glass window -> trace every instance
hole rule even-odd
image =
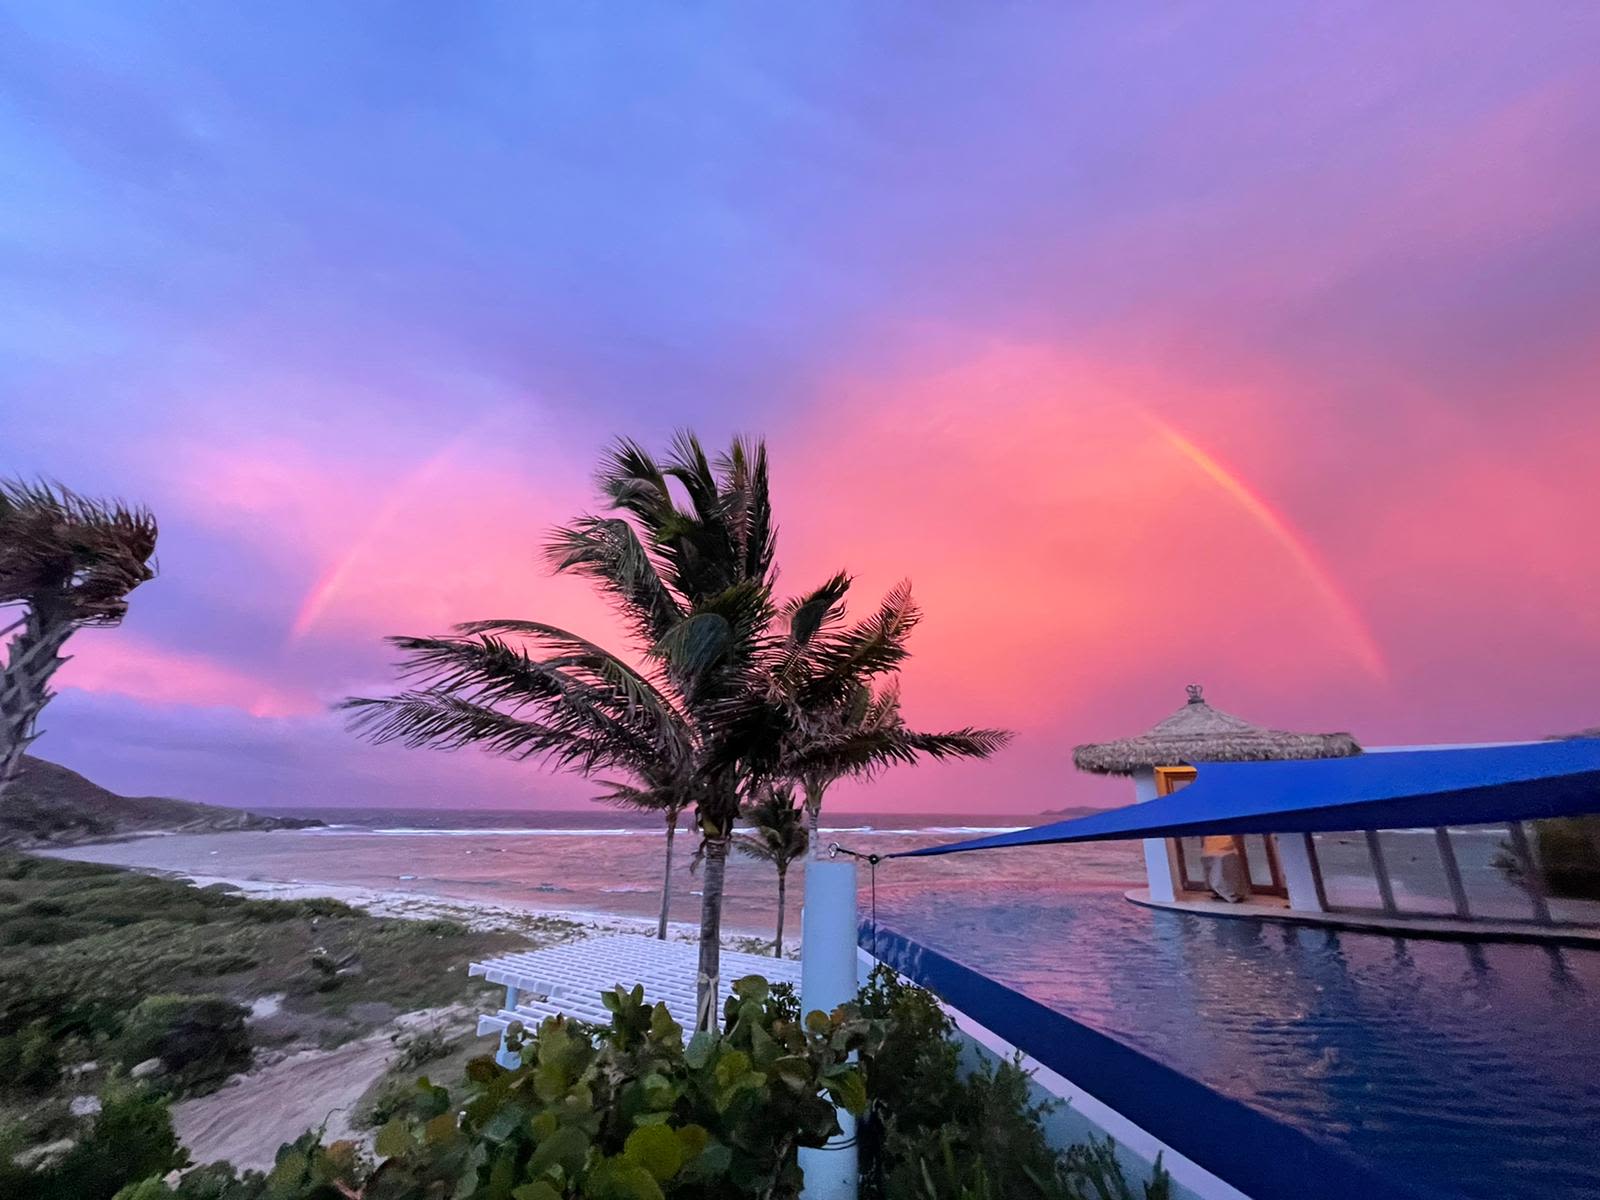
[[[1515,852],[1510,830],[1505,824],[1450,827],[1449,834],[1459,867],[1471,914],[1476,917],[1518,920],[1533,920],[1534,906],[1529,890],[1529,882]]]
[[[1410,830],[1383,830],[1378,833],[1397,911],[1406,914],[1454,916],[1455,908],[1435,834],[1431,828]]]
[[[1181,847],[1185,889],[1202,891],[1208,890],[1203,876],[1202,851],[1202,838],[1195,836],[1179,838]]]
[[[1262,890],[1272,890],[1278,885],[1274,877],[1266,839],[1264,835],[1247,835],[1240,839],[1243,843],[1249,878],[1253,889]]]
[[[1364,832],[1314,832],[1313,843],[1322,875],[1327,902],[1330,908],[1381,911],[1382,901]]]

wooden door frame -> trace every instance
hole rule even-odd
[[[1252,895],[1270,895],[1287,899],[1287,889],[1273,834],[1262,834],[1271,882],[1265,885],[1257,884],[1250,875],[1249,860],[1244,835],[1233,835],[1234,844],[1245,865],[1247,881]],[[1154,767],[1156,797],[1172,795],[1197,777],[1197,769],[1191,766]],[[1203,876],[1196,885],[1189,874],[1181,838],[1169,838],[1168,841],[1176,858],[1178,877],[1186,891],[1204,888]]]
[[[1154,781],[1157,798],[1172,794],[1188,783],[1193,782],[1197,775],[1197,769],[1191,766],[1154,767]],[[1177,868],[1177,878],[1185,892],[1204,890],[1203,876],[1198,884],[1191,880],[1181,838],[1166,838],[1170,852],[1174,855]]]

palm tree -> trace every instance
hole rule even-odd
[[[737,440],[713,464],[693,435],[683,433],[660,464],[636,443],[621,440],[605,458],[597,479],[616,516],[584,516],[554,534],[547,555],[555,569],[585,575],[611,600],[627,629],[634,653],[620,656],[560,627],[520,620],[468,622],[446,638],[390,638],[403,653],[401,673],[416,685],[398,697],[347,700],[354,728],[375,740],[451,748],[472,744],[515,757],[538,756],[586,774],[621,768],[641,781],[644,794],[667,789],[678,809],[694,805],[705,858],[700,940],[700,1024],[711,1023],[720,958],[720,926],[726,858],[747,782],[741,756],[709,752],[718,737],[718,713],[745,685],[773,615],[774,545],[765,447]]]
[[[682,813],[693,805],[693,779],[682,780],[655,769],[655,765],[641,762],[630,768],[638,773],[639,782],[631,783],[603,779],[608,790],[596,798],[603,802],[617,806],[655,812],[665,817],[666,836],[657,938],[666,940],[672,894],[672,872],[674,857],[674,840]]]
[[[796,805],[792,788],[779,785],[767,788],[763,798],[747,810],[746,815],[751,830],[737,838],[736,847],[741,853],[774,864],[778,878],[778,894],[774,957],[782,957],[786,896],[786,877],[790,864],[805,855],[810,840],[800,809]]]
[[[897,670],[909,655],[908,637],[922,617],[906,582],[891,590],[868,619],[847,625],[845,602],[851,581],[842,573],[808,596],[789,602],[781,612],[789,632],[769,646],[758,668],[762,677],[722,711],[723,755],[743,753],[754,776],[791,781],[801,787],[813,858],[821,854],[820,818],[823,799],[830,785],[845,777],[868,778],[894,764],[913,764],[921,758],[986,758],[1005,746],[1012,735],[1006,730],[971,728],[929,733],[910,729],[901,716]]]
[[[866,622],[846,626],[843,602],[851,581],[842,573],[779,609],[774,598],[775,546],[765,446],[736,439],[713,464],[693,434],[681,433],[661,463],[632,441],[619,441],[602,462],[597,481],[614,515],[583,517],[554,533],[546,554],[555,570],[583,575],[612,603],[625,625],[632,653],[619,655],[560,627],[527,620],[470,621],[447,636],[390,638],[403,654],[399,672],[414,685],[397,697],[346,700],[353,728],[374,740],[453,749],[470,744],[517,758],[536,757],[586,775],[619,770],[635,780],[612,792],[664,810],[694,808],[704,866],[700,931],[697,1028],[709,1028],[714,1019],[726,861],[740,807],[766,787],[791,779],[833,779],[920,757],[991,754],[1007,736],[991,730],[919,735],[884,719],[869,727],[848,726],[831,717],[890,676],[906,656],[905,639],[918,616],[905,587],[895,590]]]
[[[0,636],[14,632],[0,674],[0,797],[14,780],[27,747],[38,738],[37,718],[52,696],[48,682],[65,660],[59,653],[70,635],[84,626],[115,626],[125,617],[130,592],[152,577],[157,525],[151,512],[114,501],[92,500],[54,484],[0,481],[0,609],[21,605],[23,614],[0,631]]]

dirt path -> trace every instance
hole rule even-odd
[[[357,1040],[330,1051],[307,1050],[235,1081],[212,1094],[179,1103],[172,1110],[175,1131],[197,1164],[225,1160],[240,1169],[270,1169],[278,1146],[327,1120],[327,1141],[349,1137],[351,1108],[384,1070],[394,1047],[386,1035]]]
[[[239,1076],[218,1091],[173,1105],[172,1114],[176,1134],[197,1164],[226,1160],[239,1169],[270,1169],[279,1146],[326,1122],[324,1142],[365,1137],[352,1131],[350,1122],[355,1104],[383,1073],[396,1049],[392,1036],[398,1029],[417,1029],[441,1023],[469,1030],[470,1014],[463,1008],[409,1013],[387,1029],[330,1050],[305,1050],[264,1068]]]

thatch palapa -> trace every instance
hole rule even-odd
[[[1328,758],[1352,756],[1361,752],[1357,741],[1348,733],[1306,734],[1262,728],[1210,706],[1204,699],[1200,685],[1188,685],[1188,703],[1143,735],[1102,743],[1076,746],[1073,757],[1078,769],[1100,774],[1129,775],[1142,768],[1188,765],[1199,763]]]

